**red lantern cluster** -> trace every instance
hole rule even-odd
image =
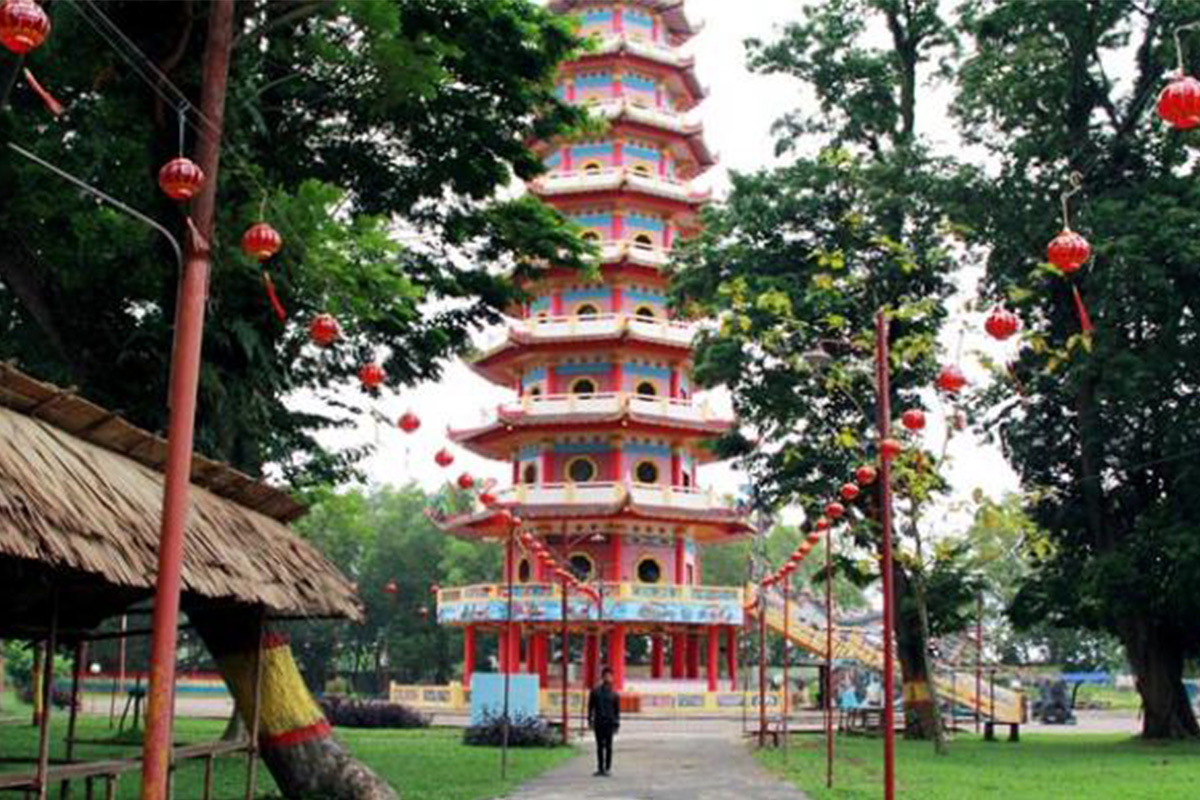
[[[444,468],[448,467],[454,463],[454,456],[445,448],[443,448],[435,454],[435,461],[439,466]]]
[[[831,501],[825,505],[825,516],[832,520],[837,520],[844,516],[846,511],[845,507],[842,503],[835,501]]]
[[[5,0],[0,6],[0,44],[18,56],[24,55],[40,46],[49,35],[51,24],[49,18],[42,8],[33,0]]]
[[[161,189],[167,196],[176,201],[186,201],[192,199],[203,187],[206,177],[202,169],[190,159],[180,156],[170,161],[161,168],[158,175],[158,182]]]
[[[543,566],[546,571],[557,576],[560,581],[565,584],[564,591],[574,591],[588,598],[595,603],[601,602],[601,594],[592,587],[584,584],[572,570],[560,564],[546,546],[531,533],[527,531],[520,536],[521,542],[526,551],[531,553]]]
[[[1188,75],[1178,74],[1163,89],[1158,97],[1157,110],[1162,119],[1177,130],[1190,130],[1200,124],[1200,81]]]
[[[243,235],[241,242],[242,249],[248,256],[259,262],[266,261],[278,253],[282,247],[283,241],[281,235],[271,226],[263,221],[250,227]]]
[[[401,431],[407,434],[412,434],[420,428],[421,422],[418,416],[410,410],[404,413],[398,420],[397,425]]]
[[[1065,227],[1049,244],[1047,248],[1047,260],[1065,274],[1071,274],[1079,270],[1089,259],[1091,255],[1091,248],[1089,242],[1081,235]]]
[[[873,466],[867,465],[862,465],[855,471],[855,478],[859,487],[867,486],[873,484],[877,478],[877,471]]]
[[[840,490],[840,494],[842,499],[847,502],[851,502],[858,498],[861,490],[856,483],[846,482],[848,483],[843,484]]]
[[[883,459],[890,461],[896,459],[903,451],[903,446],[900,441],[892,438],[886,438],[880,442],[880,453]]]
[[[457,480],[457,484],[461,490],[469,490],[475,486],[475,479],[468,473],[465,472],[460,474]]]
[[[330,314],[322,313],[313,318],[309,328],[310,340],[319,347],[326,348],[331,346],[341,337],[341,329],[337,319]]]
[[[937,378],[937,385],[939,389],[950,394],[956,394],[962,390],[967,385],[968,381],[961,369],[955,365],[946,365],[940,372]]]
[[[985,323],[985,330],[992,338],[1001,341],[1006,340],[1014,335],[1020,330],[1021,324],[1019,317],[1014,313],[999,305],[991,311]]]
[[[908,409],[902,414],[901,421],[904,428],[910,431],[918,431],[923,430],[926,426],[926,418],[924,412],[919,409]]]
[[[358,375],[361,387],[367,391],[372,391],[376,390],[383,384],[386,379],[386,373],[381,366],[373,362],[361,366]]]

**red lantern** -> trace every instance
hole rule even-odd
[[[534,544],[534,536],[530,531],[525,531],[519,537],[521,541],[525,546],[529,547]],[[460,486],[461,484],[461,475],[460,477]]]
[[[872,484],[875,482],[877,475],[875,468],[868,465],[863,465],[858,468],[855,474],[856,480],[860,487]]]
[[[252,258],[260,262],[265,261],[278,253],[282,246],[283,240],[279,233],[267,223],[257,223],[249,228],[243,235],[241,243],[243,251]]]
[[[429,611],[427,606],[423,605],[419,607],[419,613],[422,618],[425,619],[428,617]]]
[[[377,364],[372,362],[364,365],[360,368],[358,375],[361,387],[365,390],[370,391],[378,389],[384,382],[386,378],[386,374],[382,367]]]
[[[411,411],[406,411],[398,420],[398,426],[404,433],[409,434],[413,433],[418,430],[421,424],[419,417]]]
[[[387,583],[384,588],[384,592],[390,595],[394,596],[398,594],[399,588],[395,580],[391,579]]]
[[[340,325],[332,315],[324,313],[313,318],[309,328],[310,340],[319,347],[330,347],[341,335]]]
[[[799,548],[790,556],[789,561],[793,563],[798,563],[804,559],[804,553],[802,553],[800,548]]]
[[[1049,244],[1047,249],[1048,261],[1065,274],[1075,273],[1090,258],[1091,252],[1090,244],[1084,237],[1068,228],[1064,228]]]
[[[806,543],[811,546],[815,546],[821,538],[822,534],[818,531],[814,531],[809,534],[806,538]]]
[[[919,409],[909,409],[902,414],[901,421],[904,428],[910,431],[918,431],[926,428],[926,420],[924,412]]]
[[[1161,118],[1177,130],[1188,130],[1200,125],[1200,81],[1190,76],[1178,74],[1163,89],[1158,97],[1157,109]]]
[[[182,201],[190,200],[199,192],[203,185],[206,177],[202,169],[190,159],[181,156],[170,161],[161,168],[158,177],[159,186],[164,193],[173,200]]]
[[[439,584],[435,583],[430,585],[430,594],[436,595],[440,592],[441,588]]]
[[[828,517],[822,516],[814,522],[814,530],[819,531],[826,531],[830,526],[830,521]]]
[[[486,507],[490,507],[496,504],[497,500],[496,496],[487,492],[479,494],[479,499],[482,505]]]
[[[454,457],[447,449],[443,448],[435,454],[435,462],[441,467],[445,468],[453,464],[454,461]]]
[[[845,513],[845,508],[841,502],[831,501],[825,507],[825,515],[832,520],[840,519]]]
[[[851,483],[845,483],[841,488],[840,493],[843,500],[847,502],[852,502],[859,496],[860,492],[858,485]]]
[[[23,55],[39,47],[47,37],[51,28],[50,20],[41,7],[32,0],[5,0],[0,6],[0,44],[18,56]]]
[[[956,394],[966,386],[968,382],[960,368],[955,365],[946,365],[940,372],[937,378],[937,384],[938,388],[951,394]]]
[[[812,550],[815,544],[810,544],[806,538],[805,542],[799,547],[798,552],[802,560],[807,557]]]
[[[1002,307],[996,307],[991,312],[985,322],[985,331],[993,338],[999,341],[1005,341],[1019,331],[1021,325],[1019,317],[1014,313]]]
[[[887,460],[893,460],[903,452],[903,445],[896,439],[889,438],[883,440],[880,445],[880,451],[883,458]]]

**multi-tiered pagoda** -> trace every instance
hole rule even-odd
[[[678,240],[697,232],[697,212],[706,199],[690,182],[715,163],[698,125],[687,118],[705,94],[680,46],[696,33],[677,0],[552,0],[551,9],[579,16],[583,34],[595,38],[597,47],[561,69],[558,92],[569,103],[584,105],[610,125],[594,139],[546,142],[538,145],[549,171],[528,188],[575,222],[602,253],[599,278],[591,282],[572,270],[548,267],[501,342],[472,363],[479,375],[520,394],[489,425],[451,432],[453,440],[483,457],[511,462],[513,485],[492,506],[446,522],[446,530],[463,537],[508,537],[497,517],[507,509],[601,598],[569,593],[566,627],[583,662],[575,675],[585,686],[595,682],[600,664],[612,665],[618,687],[649,691],[672,682],[700,681],[702,659],[709,692],[717,691],[722,660],[729,679],[736,677],[736,629],[744,622],[740,588],[701,586],[700,544],[727,541],[748,532],[744,518],[700,482],[697,467],[713,458],[704,444],[730,426],[693,395],[691,379],[693,324],[675,318],[667,305],[665,267]],[[559,686],[563,620],[562,583],[518,543],[510,545],[506,562],[516,581],[513,637],[506,641],[504,584],[441,589],[438,621],[465,627],[464,684],[470,686],[478,634],[500,636],[500,671],[540,674],[543,687]],[[634,636],[650,637],[636,678],[627,668],[629,643]]]

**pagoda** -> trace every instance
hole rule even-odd
[[[505,567],[513,582],[513,626],[508,628],[505,584],[439,589],[438,620],[464,629],[463,685],[469,688],[475,667],[477,635],[498,635],[500,672],[538,674],[544,689],[562,686],[564,637],[576,687],[595,684],[601,664],[611,665],[618,689],[649,694],[656,689],[717,692],[723,660],[727,679],[736,680],[736,631],[743,623],[742,588],[703,586],[699,545],[727,541],[750,532],[744,516],[700,482],[697,467],[714,459],[706,443],[732,426],[693,396],[691,376],[694,324],[675,318],[667,303],[666,267],[676,242],[698,231],[698,211],[707,200],[690,182],[714,164],[700,125],[687,117],[704,96],[691,59],[678,48],[696,33],[677,0],[551,0],[551,10],[578,15],[582,32],[596,43],[585,56],[562,66],[556,91],[568,103],[583,105],[608,123],[605,134],[589,139],[538,143],[547,171],[527,188],[571,219],[596,246],[601,262],[595,280],[550,264],[528,288],[530,301],[515,311],[504,339],[471,363],[479,376],[517,392],[516,401],[500,407],[492,423],[451,433],[452,440],[477,454],[511,463],[512,487],[491,496],[476,511],[441,522],[453,536],[507,540]],[[591,591],[574,592],[513,536],[513,516]],[[639,653],[636,677],[629,665],[631,651]]]

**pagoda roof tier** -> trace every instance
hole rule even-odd
[[[491,382],[509,387],[529,360],[561,352],[579,353],[599,348],[611,350],[615,347],[637,353],[662,355],[680,360],[690,360],[692,343],[697,328],[695,324],[621,314],[603,314],[586,316],[535,317],[514,322],[507,331],[504,339],[470,364],[471,368]]]
[[[565,63],[561,68],[562,72],[568,74],[576,70],[602,68],[619,64],[629,65],[665,78],[671,85],[671,89],[682,98],[685,111],[694,108],[704,100],[708,93],[700,83],[695,71],[695,59],[672,46],[631,37],[627,34],[609,33],[591,37],[594,44],[592,48],[575,60]]]
[[[586,202],[610,200],[619,195],[636,198],[669,212],[692,214],[711,199],[711,191],[695,192],[687,182],[656,174],[642,174],[629,167],[610,167],[602,169],[547,173],[529,182],[528,187],[532,193],[545,200],[565,198]]]
[[[472,429],[449,431],[452,441],[486,458],[505,460],[520,446],[549,434],[610,431],[638,435],[651,435],[705,439],[725,433],[732,427],[732,420],[715,417],[704,402],[615,392],[586,395],[569,394],[526,396],[514,404],[500,405],[495,422]],[[714,455],[704,447],[695,452],[701,464],[713,460]]]
[[[689,18],[684,7],[684,0],[624,0],[626,5],[638,6],[660,15],[671,35],[679,42],[686,41],[700,32],[703,28],[703,24],[693,23]],[[549,0],[548,9],[557,13],[568,13],[576,9],[590,5],[595,5],[595,0]]]
[[[711,490],[690,489],[660,485],[617,482],[598,483],[518,485],[500,493],[495,506],[462,515],[433,520],[443,531],[466,538],[502,538],[510,533],[504,522],[504,510],[517,515],[527,530],[553,532],[563,521],[604,523],[607,530],[613,530],[613,523],[665,523],[703,543],[720,542],[752,533],[754,529],[743,511],[729,506]]]
[[[624,133],[644,138],[659,139],[671,147],[680,162],[695,162],[696,168],[688,171],[687,178],[696,177],[717,163],[718,159],[705,142],[703,123],[689,121],[686,114],[671,110],[646,107],[623,99],[615,99],[587,105],[587,109],[593,115],[608,122],[610,126],[609,133],[618,135]],[[545,153],[559,146],[559,142],[536,141],[531,146],[535,152]]]

